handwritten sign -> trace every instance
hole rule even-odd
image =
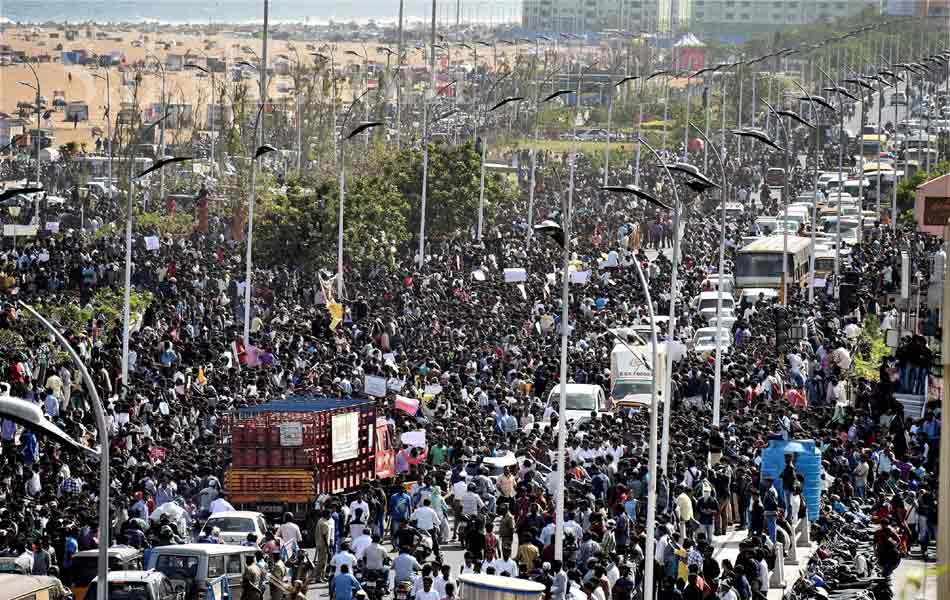
[[[146,236],[145,239],[146,250],[153,251],[157,251],[159,248],[159,238],[156,236]]]
[[[387,381],[385,377],[366,375],[364,378],[364,390],[367,395],[375,397],[385,397],[387,390]]]
[[[506,268],[504,271],[504,278],[506,283],[515,283],[522,282],[527,280],[527,273],[525,268]]]

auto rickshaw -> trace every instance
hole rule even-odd
[[[72,563],[70,567],[71,589],[75,600],[84,600],[90,583],[98,575],[98,549],[91,549],[78,552],[72,556]],[[134,571],[143,569],[144,563],[142,550],[127,546],[115,546],[108,549],[109,565],[109,571]]]

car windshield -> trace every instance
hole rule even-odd
[[[255,531],[254,523],[251,519],[234,517],[212,517],[206,522],[206,526],[217,527],[223,533],[234,533],[251,532]]]
[[[149,594],[147,585],[143,582],[110,582],[108,596],[108,600],[151,600]],[[91,599],[97,597],[97,582],[93,582],[89,587],[86,596]]]
[[[198,563],[198,557],[172,554],[161,554],[156,561],[155,569],[171,579],[186,580],[193,580],[197,577]]]
[[[710,309],[715,310],[717,306],[718,302],[718,298],[708,298],[700,301],[699,306],[699,310]],[[723,297],[721,305],[723,309],[731,309],[733,304],[733,300],[731,298]]]
[[[565,406],[567,410],[584,410],[589,411],[595,409],[593,394],[585,393],[572,393],[568,392]],[[555,398],[559,397],[557,393],[555,393]]]
[[[652,379],[644,379],[642,380],[626,380],[617,382],[611,391],[611,396],[615,399],[619,400],[632,395],[650,395],[652,392]]]

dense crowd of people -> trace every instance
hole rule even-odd
[[[135,240],[133,282],[138,311],[130,345],[128,382],[121,381],[121,312],[116,310],[125,253],[122,238],[111,234],[83,240],[73,232],[3,253],[2,350],[9,394],[38,404],[50,420],[89,447],[97,444],[90,398],[72,361],[14,301],[26,300],[56,320],[88,366],[105,407],[110,430],[113,542],[144,548],[186,541],[218,542],[218,532],[200,528],[207,515],[229,509],[220,428],[233,409],[293,394],[337,397],[362,396],[364,374],[405,380],[401,395],[422,398],[429,384],[442,389],[413,415],[394,409],[392,394],[377,401],[394,434],[425,429],[427,452],[402,447],[395,458],[399,481],[415,482],[409,490],[392,482],[368,482],[353,495],[325,497],[303,531],[288,519],[259,545],[270,573],[304,572],[298,548],[314,545],[312,582],[329,581],[335,600],[349,600],[361,585],[353,570],[391,568],[395,582],[411,581],[416,600],[453,598],[458,573],[444,561],[444,549],[462,543],[466,560],[460,571],[526,577],[542,582],[553,600],[580,592],[596,600],[641,598],[646,544],[655,544],[657,594],[665,600],[695,600],[715,592],[724,598],[749,600],[767,593],[777,543],[809,516],[803,494],[805,476],[790,461],[777,476],[763,477],[762,450],[773,440],[808,439],[816,443],[823,467],[820,510],[855,515],[881,525],[877,562],[886,573],[916,545],[925,559],[936,534],[935,476],[942,415],[930,404],[923,419],[907,418],[894,393],[921,391],[932,359],[923,332],[904,341],[894,357],[882,358],[877,378],[855,373],[855,357],[869,355],[860,335],[871,322],[894,323],[898,313],[892,299],[905,249],[926,280],[938,242],[914,231],[877,226],[851,251],[847,271],[855,277],[855,295],[844,311],[832,284],[809,303],[806,290],[791,287],[786,305],[764,297],[741,308],[722,364],[721,423],[712,427],[715,355],[687,349],[693,331],[706,323],[689,300],[710,287],[709,275],[716,273],[720,225],[708,199],[679,183],[684,230],[675,295],[668,249],[676,236],[672,215],[601,192],[599,165],[583,155],[578,164],[571,219],[573,259],[593,272],[587,283],[571,286],[568,382],[610,385],[611,329],[648,323],[646,299],[633,262],[642,264],[658,315],[677,302],[677,354],[672,379],[671,441],[666,470],[650,469],[646,410],[596,414],[568,431],[566,473],[556,472],[557,405],[547,399],[559,382],[560,312],[557,245],[537,235],[526,244],[526,199],[507,210],[478,245],[466,235],[431,242],[423,267],[411,257],[365,269],[347,269],[343,321],[333,330],[319,279],[288,266],[255,270],[249,345],[242,340],[244,284],[241,244],[227,238],[227,225],[212,218],[209,233],[162,241],[157,250]],[[72,555],[97,546],[97,463],[5,419],[2,423],[0,547],[39,575],[59,571],[66,580]],[[727,270],[759,212],[776,203],[755,193],[765,159],[726,159],[726,181],[750,181],[740,194],[748,210],[727,222]],[[567,491],[564,559],[554,556],[554,493],[562,479]],[[638,184],[673,202],[657,160],[644,156]],[[551,176],[535,203],[535,222],[563,215]],[[739,531],[747,533],[737,560],[716,559],[716,537]],[[651,475],[656,477],[658,527],[655,541],[645,535],[646,498]],[[789,314],[804,326],[805,336],[777,341],[775,325]],[[518,460],[494,478],[481,461],[510,453]],[[521,286],[504,282],[503,268],[524,267],[530,275]],[[432,543],[432,558],[421,565],[410,550],[424,538]],[[632,165],[611,171],[611,182],[633,183]],[[617,267],[597,269],[600,258],[616,251]],[[182,510],[151,519],[154,510],[172,503]],[[543,172],[566,157],[544,155]],[[793,188],[810,184],[804,173],[795,172]]]

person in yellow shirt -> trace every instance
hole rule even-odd
[[[524,540],[519,542],[518,550],[515,559],[521,573],[527,573],[533,568],[535,561],[539,556],[539,552],[537,548],[532,542],[534,538],[534,531],[524,536]]]
[[[676,498],[676,511],[679,522],[679,531],[681,539],[687,539],[687,529],[686,524],[694,518],[692,499],[690,495],[689,490],[681,486],[677,486],[679,493]]]

